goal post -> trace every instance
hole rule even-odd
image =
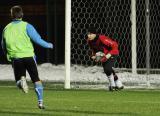
[[[132,32],[131,35],[132,39],[131,37],[132,41],[132,45],[131,43],[132,49],[131,53],[132,51],[132,72],[133,74],[137,74],[137,54],[136,50],[137,52],[136,47],[137,47],[136,42],[136,35],[135,37],[136,33],[136,0],[131,0],[131,15],[132,29],[131,28]]]
[[[71,59],[70,61],[71,53],[71,46],[70,48],[71,44],[71,0],[65,0],[65,82],[64,86],[65,84],[65,89],[70,89],[70,71]]]

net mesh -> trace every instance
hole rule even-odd
[[[91,50],[90,49],[86,42],[87,29],[91,26],[97,27],[98,33],[107,35],[115,40],[119,43],[119,48],[120,52],[119,56],[115,65],[119,73],[123,73],[121,77],[132,77],[127,79],[131,79],[126,81],[125,82],[126,78],[123,81],[124,83],[136,81],[140,84],[141,77],[143,82],[153,80],[151,73],[152,74],[156,75],[156,80],[159,72],[160,56],[159,54],[160,50],[159,42],[160,34],[160,21],[159,23],[160,17],[160,8],[159,1],[149,0],[149,6],[150,10],[149,12],[150,38],[150,74],[148,79],[148,74],[146,74],[146,45],[146,0],[136,0],[136,21],[137,19],[136,27],[136,31],[137,35],[135,35],[137,39],[137,64],[138,74],[144,74],[142,75],[133,75],[129,73],[132,67],[132,61],[131,63],[132,58],[131,41],[131,0],[88,0],[90,1],[84,0],[72,0],[71,5],[71,19],[72,23],[71,32],[71,61],[72,65],[75,65],[87,67],[92,67],[91,70],[95,67],[96,63],[91,60],[89,54]],[[84,74],[80,73],[76,78],[80,78],[86,82],[88,77],[88,75],[92,79],[88,82],[100,82],[102,77],[103,82],[107,81],[105,75],[96,76],[100,74],[99,73],[95,76],[96,71],[91,71],[91,75]],[[71,77],[71,82],[76,83],[77,81],[75,77]],[[102,67],[99,72],[103,73]],[[85,68],[82,68],[81,71],[84,72]],[[71,68],[77,69],[77,66]],[[135,77],[139,77],[138,79],[133,78]],[[102,66],[99,63],[98,66]]]

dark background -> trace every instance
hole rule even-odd
[[[26,21],[34,26],[41,36],[45,41],[51,42],[54,44],[54,48],[53,50],[49,50],[41,47],[35,44],[34,44],[36,56],[37,56],[37,62],[40,63],[50,62],[54,64],[59,64],[64,63],[64,45],[65,41],[64,34],[65,28],[64,30],[65,20],[65,1],[63,0],[1,0],[0,3],[0,36],[2,36],[2,32],[4,27],[11,21],[10,14],[10,8],[15,5],[19,5],[22,6],[24,13],[24,15],[23,20]],[[0,48],[0,62],[1,64],[8,63],[4,55],[1,46]],[[1,41],[1,37],[0,39]]]
[[[131,1],[129,0],[76,0],[72,0],[71,5],[71,19],[72,23],[71,32],[71,64],[91,65],[95,65],[88,54],[89,47],[88,46],[85,39],[85,36],[89,27],[94,24],[98,28],[98,32],[106,35],[110,37],[115,39],[119,44],[119,48],[120,52],[119,56],[117,60],[116,67],[123,68],[132,68],[131,61],[131,23],[130,19],[131,7]],[[9,15],[10,11],[10,8],[15,5],[22,5],[24,12],[24,20],[32,24],[37,30],[40,34],[44,40],[54,43],[54,49],[50,50],[46,49],[34,44],[35,48],[35,52],[37,57],[37,62],[40,63],[50,62],[54,64],[64,64],[64,60],[65,34],[65,0],[0,0],[0,37],[3,29],[11,20]],[[160,2],[157,0],[150,0],[150,6],[149,4],[150,11],[149,15],[150,15],[150,52],[151,56],[150,61],[151,68],[159,68],[160,64],[160,45],[159,47],[160,39]],[[136,17],[137,23],[136,27],[137,35],[135,35],[137,38],[137,68],[146,68],[146,4],[146,0],[136,0]],[[1,47],[0,48],[0,63],[7,63],[6,59],[3,54]],[[97,7],[98,4],[101,7]]]

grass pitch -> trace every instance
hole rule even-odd
[[[0,86],[0,116],[160,116],[160,91],[158,90],[125,90],[121,91],[111,92],[104,90],[72,90],[54,89],[48,88],[46,87],[44,91],[44,103],[47,109],[43,110],[38,109],[36,95],[33,89],[34,88],[30,88],[29,93],[25,94],[20,90],[15,87],[4,86]]]

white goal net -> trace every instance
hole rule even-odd
[[[91,60],[89,54],[90,50],[86,42],[86,36],[87,30],[92,24],[97,28],[99,33],[107,35],[112,38],[116,40],[119,44],[120,53],[115,66],[118,75],[126,86],[133,83],[139,85],[151,86],[154,82],[154,86],[155,85],[160,82],[159,74],[160,72],[160,45],[159,47],[160,39],[160,5],[158,0],[135,0],[134,2],[131,0],[71,0],[71,65],[71,85],[75,87],[79,87],[80,85],[84,86],[88,84],[96,87],[100,85],[104,86],[107,81],[107,79],[100,64],[97,64]],[[132,27],[135,22],[136,25],[135,33],[132,32],[134,28]],[[133,74],[133,65],[137,66],[135,67],[136,73]],[[137,59],[134,59],[133,53],[134,51]],[[136,19],[134,23],[132,19],[135,17]],[[132,44],[134,40],[137,44]],[[136,49],[132,49],[135,45]],[[137,63],[133,63],[134,60]],[[135,11],[135,15],[133,14]]]

